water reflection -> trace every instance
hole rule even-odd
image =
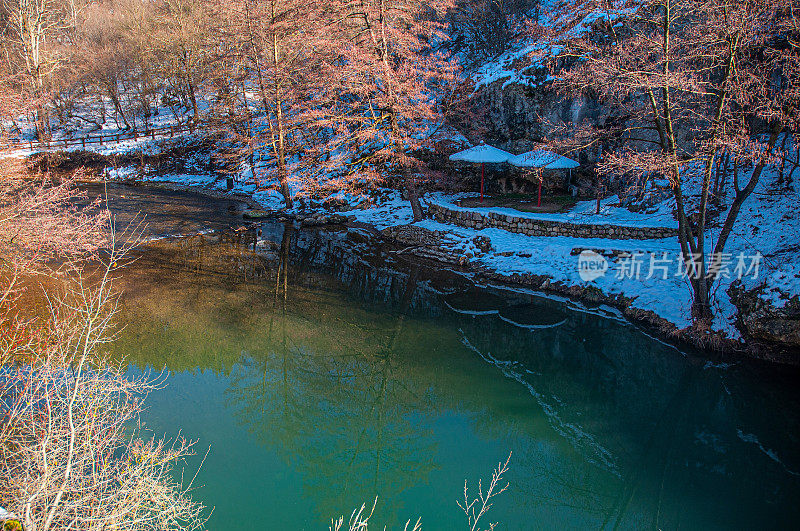
[[[186,410],[211,400],[204,421],[225,427],[225,434],[203,432],[205,439],[222,439],[204,469],[204,501],[217,507],[215,522],[247,513],[251,526],[315,527],[379,493],[381,523],[392,523],[421,514],[427,529],[449,529],[462,524],[455,502],[464,479],[486,474],[494,462],[513,449],[511,492],[497,504],[495,517],[510,529],[585,527],[636,528],[792,527],[799,512],[798,396],[792,376],[740,362],[732,366],[714,365],[655,341],[626,324],[591,310],[537,296],[476,287],[462,275],[400,260],[359,231],[307,231],[267,222],[257,229],[158,242],[125,274],[124,329],[115,347],[139,367],[166,365],[173,372],[195,375],[162,392],[181,396],[151,405],[154,426],[175,432],[174,417],[187,430]],[[215,475],[218,451],[236,468],[237,482],[228,484]],[[242,493],[254,490],[270,496],[270,510]],[[249,473],[270,457],[269,481]]]
[[[420,433],[412,417],[416,411],[428,409],[432,406],[404,385],[402,367],[394,352],[398,338],[403,329],[404,315],[388,320],[389,330],[379,326],[368,331],[377,340],[375,347],[345,354],[310,350],[289,331],[288,309],[291,229],[284,231],[278,257],[274,303],[265,337],[272,346],[269,351],[250,356],[233,370],[225,397],[240,423],[265,446],[278,448],[286,460],[295,463],[296,471],[306,479],[304,487],[308,498],[316,500],[321,515],[335,514],[355,499],[370,500],[377,492],[387,499],[394,499],[415,482],[427,479],[428,473],[434,466],[435,445]],[[408,290],[413,291],[413,284],[409,283]]]

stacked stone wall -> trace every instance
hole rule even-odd
[[[675,237],[678,229],[663,227],[634,227],[614,225],[582,224],[558,221],[532,219],[522,216],[492,212],[485,213],[469,210],[454,209],[435,203],[429,203],[428,208],[429,215],[437,221],[480,230],[486,228],[497,228],[530,236],[549,237],[564,236],[569,237],[586,238],[627,239],[658,239]]]

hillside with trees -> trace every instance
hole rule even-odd
[[[237,231],[252,231],[253,265],[280,247],[275,283],[275,305],[282,276],[285,305],[293,230],[344,226],[354,241],[373,237],[391,248],[392,257],[411,257],[489,286],[498,281],[524,294],[545,293],[590,314],[637,325],[676,346],[800,366],[800,183],[800,9],[792,0],[45,0],[2,0],[0,10],[0,447],[0,523],[13,510],[13,529],[197,529],[205,524],[204,506],[190,497],[194,480],[181,474],[195,443],[180,436],[170,440],[150,437],[140,421],[146,396],[163,382],[129,375],[124,364],[108,357],[120,297],[113,282],[139,244],[188,235],[168,233],[143,238],[141,220],[120,228],[104,202],[86,195],[87,186],[117,184],[199,191],[216,200],[242,201]],[[531,334],[568,322],[553,308],[550,322],[524,322],[532,302],[484,304],[459,287],[435,293],[449,298],[433,314],[492,315]],[[499,463],[482,506],[465,492],[463,512],[473,530],[502,486],[509,461]],[[530,377],[473,347],[460,327],[464,345],[518,384]],[[267,219],[290,228],[281,242],[268,244],[258,221]],[[398,304],[407,314],[418,282],[414,266]],[[361,248],[349,241],[336,263],[363,262],[346,253]],[[798,475],[755,438],[759,450],[794,476]],[[369,516],[362,507],[350,529],[366,529]],[[306,267],[317,247],[295,245]],[[528,386],[551,423],[558,415]],[[393,285],[406,273],[380,277]],[[740,430],[738,440],[754,443]]]

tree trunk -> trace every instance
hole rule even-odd
[[[596,211],[595,213],[599,215],[601,210],[601,194],[600,179],[599,175],[596,175],[595,178],[596,203]]]
[[[290,189],[288,183],[288,175],[285,156],[285,148],[283,144],[283,132],[280,130],[279,135],[278,166],[278,175],[281,188],[281,192],[284,198],[286,206],[289,209],[293,208],[293,202]]]
[[[288,209],[294,208],[288,183],[288,177],[286,163],[285,128],[283,110],[283,105],[282,88],[278,74],[280,62],[277,36],[274,29],[272,34],[273,42],[273,64],[275,68],[275,94],[277,141],[277,153],[278,175],[281,187],[281,191]],[[275,22],[274,2],[272,5],[272,15],[273,25]],[[264,112],[268,112],[266,108]]]
[[[186,81],[190,100],[192,105],[193,113],[193,120],[195,123],[199,122],[199,112],[196,98],[195,89],[193,82],[191,81],[191,77],[188,70],[188,65],[187,67]]]
[[[753,171],[747,185],[742,190],[737,190],[733,202],[724,222],[714,250],[714,255],[718,256],[723,252],[725,245],[737,218],[741,207],[744,202],[753,192],[759,181],[762,172],[767,162],[766,158],[771,155],[775,146],[780,130],[773,130],[767,145],[766,154]]]
[[[39,104],[36,111],[36,131],[37,139],[41,142],[45,142],[49,144],[50,140],[49,129],[48,125],[49,119],[45,105]]]
[[[389,119],[391,135],[397,156],[404,153],[402,138],[397,118],[397,111],[395,107],[396,98],[393,86],[392,71],[389,61],[389,48],[386,38],[385,26],[386,22],[384,1],[381,0],[379,21],[381,29],[381,37],[380,44],[376,39],[374,33],[370,27],[370,34],[378,52],[378,56],[383,66],[385,75],[384,81],[389,99],[392,102],[389,109]],[[410,167],[406,166],[404,170],[404,183],[412,209],[414,223],[424,219],[424,214],[420,202],[413,175]]]
[[[410,167],[404,168],[404,184],[412,210],[414,223],[424,219],[424,215],[419,198],[418,192],[416,186],[415,180]],[[397,129],[396,120],[394,116],[394,111],[391,110],[392,132],[395,137],[395,148],[400,154],[402,151],[402,146],[397,135]]]
[[[780,149],[781,153],[781,160],[778,175],[777,185],[783,185],[785,177],[784,173],[785,169],[786,161],[786,144],[788,139],[790,135],[785,133],[782,140]]]
[[[119,97],[117,93],[116,84],[116,80],[112,83],[108,83],[107,86],[108,92],[114,106],[116,117],[121,118],[125,126],[125,129],[130,129],[131,127],[127,120],[120,103]]]
[[[101,121],[100,123],[104,125],[106,122],[106,112],[105,103],[102,97],[101,97],[99,98],[98,99],[98,104],[100,109]]]
[[[792,163],[792,167],[788,174],[786,178],[786,187],[790,187],[792,183],[793,177],[794,172],[800,167],[800,146],[795,151],[795,157]]]
[[[414,180],[414,178],[409,168],[408,170],[407,168],[405,178],[405,185],[408,196],[408,198],[412,208],[414,223],[424,219],[424,215]]]
[[[713,315],[711,304],[709,285],[709,280],[704,277],[691,279],[693,294],[693,300],[691,310],[692,316],[695,323],[701,323],[710,325]]]

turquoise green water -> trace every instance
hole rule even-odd
[[[360,232],[285,230],[281,224],[264,223],[259,237],[254,231],[163,241],[153,246],[124,273],[120,337],[114,352],[127,357],[133,372],[167,368],[166,386],[147,397],[146,425],[156,436],[180,434],[196,441],[199,455],[187,462],[190,477],[208,449],[194,495],[213,509],[209,529],[326,529],[330,519],[378,498],[372,525],[397,530],[408,519],[422,518],[423,529],[466,529],[466,519],[458,507],[466,478],[472,488],[512,451],[507,491],[499,497],[483,525],[498,521],[501,529],[623,529],[796,528],[800,487],[797,374],[730,360],[717,364],[658,342],[605,312],[536,296],[480,287],[458,274],[400,260]]]

